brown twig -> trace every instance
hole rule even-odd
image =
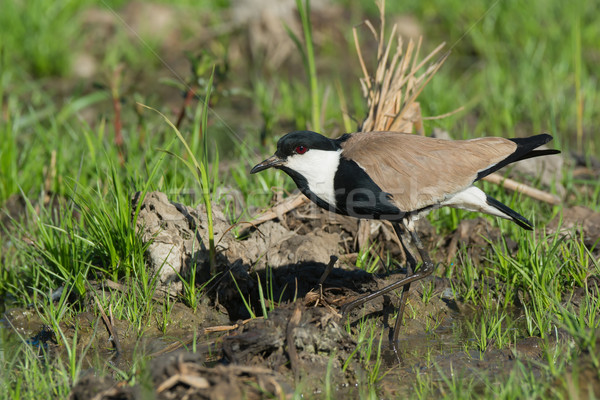
[[[295,343],[295,329],[298,325],[301,319],[302,313],[301,308],[301,304],[298,302],[296,302],[294,310],[288,322],[286,332],[286,337],[287,351],[289,356],[291,368],[294,373],[295,382],[298,382],[300,377],[300,370],[299,359]]]
[[[227,332],[234,330],[244,325],[253,320],[264,318],[265,317],[256,317],[247,319],[235,324],[229,325],[222,325],[204,328],[201,334],[206,335],[210,333]],[[186,339],[172,343],[172,344],[158,351],[151,354],[150,357],[154,357],[176,350],[193,342],[195,335],[189,335]]]
[[[239,323],[234,324],[230,325],[223,325],[204,328],[203,332],[205,334],[217,332],[222,332],[234,330],[246,324],[251,321],[264,318],[265,317],[254,317],[256,318],[251,318],[244,320]]]
[[[187,90],[185,98],[178,115],[177,121],[175,125],[176,128],[179,129],[183,120],[184,117],[187,109],[190,105],[195,95],[195,87],[191,86]]]
[[[318,290],[317,298],[314,303],[314,307],[316,307],[324,300],[323,291],[323,284],[329,275],[335,264],[338,260],[338,256],[331,255],[330,260],[324,271],[321,276],[317,284],[309,293],[313,293],[313,290],[316,289]],[[310,297],[307,293],[304,300],[311,301]],[[323,303],[327,306],[326,302]]]
[[[297,193],[290,196],[281,202],[275,205],[258,216],[250,222],[241,222],[238,224],[246,224],[248,225],[246,229],[251,227],[255,227],[265,222],[278,218],[279,216],[291,211],[300,206],[309,202],[307,197],[300,193]]]
[[[557,205],[561,203],[561,199],[557,196],[547,192],[534,188],[530,186],[513,180],[509,178],[505,178],[501,174],[493,173],[483,178],[483,180],[500,185],[509,190],[516,191],[537,200],[545,202],[552,205]]]
[[[192,375],[186,375],[177,373],[179,374],[172,375],[166,379],[156,388],[156,392],[159,393],[171,388],[177,384],[182,383],[189,387],[197,389],[208,389],[210,385],[209,381],[205,378],[200,376]]]
[[[106,314],[98,298],[94,295],[95,300],[98,308],[101,314],[101,316],[112,339],[116,353],[116,356],[119,357],[122,351],[118,335],[118,333],[116,328]],[[112,311],[111,316],[112,318]]]
[[[118,384],[111,387],[101,391],[91,398],[91,400],[100,400],[114,398],[120,398],[121,396],[120,390],[121,390]],[[68,397],[71,398],[73,397]]]
[[[446,118],[453,115],[458,113],[464,110],[465,106],[461,106],[449,112],[435,116],[426,117],[422,117],[422,120],[436,120]]]

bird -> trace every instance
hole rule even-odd
[[[548,133],[522,138],[484,137],[465,140],[450,140],[397,132],[361,132],[348,134],[332,139],[315,132],[306,130],[287,133],[278,140],[274,155],[255,165],[249,173],[253,174],[271,168],[279,169],[289,175],[302,193],[320,207],[335,213],[363,219],[377,219],[390,221],[403,246],[408,262],[406,277],[378,290],[344,304],[341,310],[344,319],[352,309],[398,288],[403,288],[391,343],[397,342],[410,283],[424,278],[433,272],[434,266],[415,229],[415,222],[431,211],[441,207],[452,207],[491,215],[511,220],[526,230],[533,230],[533,224],[523,216],[479,189],[474,183],[488,175],[514,162],[530,158],[560,153],[552,149],[535,150],[553,139]],[[408,241],[416,248],[423,264],[417,271],[417,260],[410,251]]]

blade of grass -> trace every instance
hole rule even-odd
[[[177,156],[173,153],[167,151],[167,153],[175,156],[189,168],[202,190],[202,195],[203,203],[206,208],[209,245],[209,259],[211,275],[216,274],[216,257],[211,196],[211,188],[206,154],[208,143],[205,138],[205,149],[204,149],[201,162],[198,161],[194,153],[189,146],[186,140],[174,124],[163,114],[159,111],[151,107],[137,103],[142,107],[146,108],[155,112],[161,116],[173,130],[185,148],[191,163],[181,157]],[[208,113],[208,107],[214,73],[214,68],[213,68],[203,106],[202,124],[203,134],[206,138],[206,132]]]

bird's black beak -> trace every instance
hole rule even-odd
[[[274,155],[254,166],[250,172],[252,174],[259,172],[272,167],[276,167],[282,164],[286,160],[284,160],[275,155]]]

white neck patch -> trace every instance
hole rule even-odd
[[[285,166],[295,171],[304,177],[308,183],[308,189],[324,201],[335,207],[336,205],[334,183],[334,179],[340,161],[341,149],[337,151],[330,151],[311,149],[303,154],[295,154],[288,157]]]

